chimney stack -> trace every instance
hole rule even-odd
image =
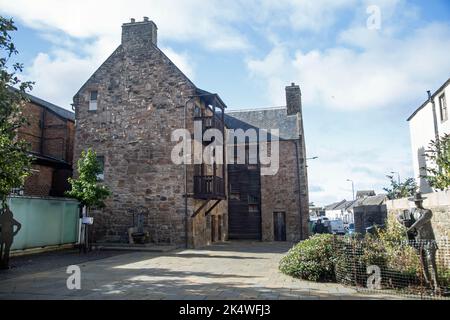
[[[287,114],[290,115],[294,115],[301,112],[302,105],[301,96],[301,91],[299,86],[292,82],[291,86],[287,86],[286,89],[286,98]]]
[[[148,17],[144,17],[142,21],[138,22],[133,18],[131,18],[131,22],[122,24],[122,44],[125,49],[130,49],[144,45],[150,43],[157,46],[157,28],[156,24],[152,21],[150,21]]]

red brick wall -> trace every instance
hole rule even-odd
[[[25,140],[31,144],[31,151],[39,153],[41,146],[40,140],[41,142],[41,123],[43,108],[38,106],[31,103],[26,103],[23,108],[23,114],[27,117],[28,125],[24,125],[19,129],[18,134],[19,138]]]
[[[50,111],[42,107],[31,102],[27,102],[23,108],[23,113],[27,118],[29,124],[25,125],[19,129],[18,136],[31,144],[31,150],[36,153],[72,164],[73,158],[74,130],[74,123],[62,118]],[[56,166],[46,165],[42,165],[35,163],[33,166],[34,171],[30,177],[25,181],[24,190],[26,195],[39,196],[63,196],[65,191],[70,189],[66,179],[72,175],[72,169],[61,169]]]
[[[31,175],[26,179],[24,187],[24,194],[32,196],[49,196],[52,188],[53,177],[53,173],[54,169],[50,167],[41,165],[33,165],[33,171]]]
[[[63,160],[71,164],[73,157],[74,129],[74,122],[62,118],[42,107],[28,101],[23,108],[23,112],[30,124],[22,126],[19,130],[19,137],[29,142],[32,146],[32,151],[39,153],[42,151],[43,155]],[[41,140],[43,134],[43,143],[41,146]]]

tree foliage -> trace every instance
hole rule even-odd
[[[22,82],[17,75],[23,71],[23,65],[19,63],[14,63],[11,67],[9,64],[10,59],[19,53],[18,52],[9,33],[17,30],[12,19],[7,19],[0,16],[0,49],[1,53],[0,62],[0,167],[0,200],[3,208],[6,208],[6,197],[10,194],[12,189],[22,187],[26,177],[30,174],[32,157],[28,154],[29,144],[18,138],[18,129],[28,122],[21,111],[24,104],[27,100],[25,92],[32,89],[32,82]]]
[[[87,151],[83,151],[80,158],[77,163],[78,179],[69,178],[69,182],[73,189],[65,194],[70,197],[74,198],[81,202],[81,204],[89,208],[92,207],[104,207],[104,201],[111,193],[108,187],[99,183],[98,180],[98,176],[102,171],[101,165],[97,160],[96,152],[89,148]]]
[[[436,141],[430,141],[429,149],[425,151],[425,157],[434,165],[422,169],[426,170],[427,174],[421,177],[426,179],[432,188],[444,191],[450,187],[450,134],[446,134]]]
[[[396,181],[393,176],[387,176],[390,180],[390,186],[382,189],[387,192],[387,197],[391,200],[409,197],[414,195],[415,194],[417,189],[417,185],[414,178],[409,178],[407,179],[403,182]]]

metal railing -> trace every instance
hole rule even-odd
[[[383,241],[379,239],[357,239],[336,237],[334,243],[335,249],[338,254],[335,266],[336,280],[343,284],[356,287],[360,290],[380,292],[426,299],[443,299],[450,298],[450,244],[448,240],[440,241]]]

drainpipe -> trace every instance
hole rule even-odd
[[[433,117],[434,123],[434,127],[435,139],[438,152],[438,156],[440,155],[440,151],[439,153],[440,147],[440,137],[438,127],[438,121],[437,117],[436,106],[433,98],[430,91],[427,91],[429,100],[431,102],[432,106]],[[442,172],[442,169],[439,165],[438,168],[439,172]]]
[[[188,210],[188,197],[187,184],[188,186],[187,179],[187,171],[186,156],[183,163],[184,171],[184,195],[185,217],[185,246],[187,249],[189,245],[188,242],[189,241],[188,236],[189,231],[188,224],[189,220],[188,215],[189,215]],[[187,112],[188,104],[195,98],[191,97],[186,101],[184,108],[184,118],[183,123],[185,131],[187,130]]]
[[[433,99],[430,91],[427,91],[429,100],[430,103],[431,101],[432,107],[433,116],[434,124],[434,128],[435,138],[437,143],[439,142],[439,138],[438,123],[437,116],[436,107],[435,103]]]
[[[299,153],[299,145],[300,137],[299,140],[293,140],[293,142],[295,146],[296,155],[297,173],[297,177],[298,197],[299,205],[298,212],[299,210],[300,228],[300,240],[303,240],[303,226],[302,209],[301,211],[302,206],[301,191],[300,172]]]

